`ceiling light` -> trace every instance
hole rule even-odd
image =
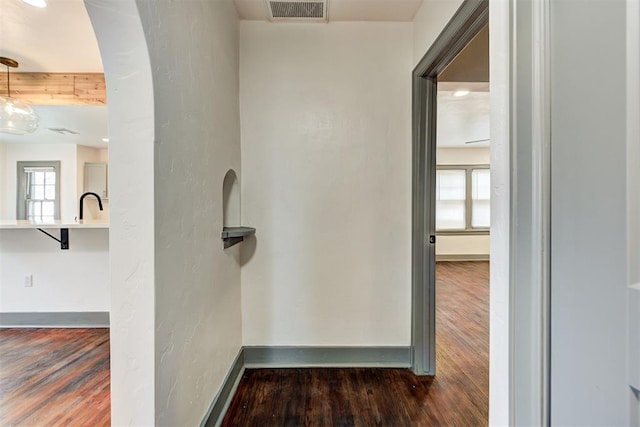
[[[32,133],[37,129],[39,120],[38,116],[30,106],[21,101],[11,97],[10,90],[10,84],[9,67],[18,68],[18,62],[10,58],[0,57],[0,64],[7,66],[7,97],[0,96],[0,132],[5,133],[20,135],[28,133]]]
[[[103,138],[102,137],[102,142],[108,143],[109,142],[109,138],[105,138],[107,137]]]
[[[44,8],[47,6],[46,1],[47,0],[21,0],[25,3],[38,8]]]
[[[467,95],[471,92],[468,90],[458,90],[453,93],[453,96],[458,97],[462,97]]]

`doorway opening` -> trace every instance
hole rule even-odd
[[[436,162],[435,199],[435,229],[436,233],[435,254],[435,340],[437,377],[434,382],[467,384],[466,393],[460,397],[461,402],[468,402],[469,407],[476,407],[466,416],[474,416],[472,424],[483,425],[488,423],[489,401],[489,323],[490,199],[491,195],[490,172],[489,30],[488,24],[475,37],[437,77]]]
[[[436,375],[436,247],[437,236],[436,223],[436,197],[441,195],[437,187],[438,176],[437,165],[438,80],[448,74],[455,75],[449,65],[460,56],[464,49],[488,26],[489,1],[466,1],[458,10],[452,19],[413,71],[413,172],[412,237],[412,370],[419,375]],[[450,216],[444,215],[445,222],[440,221],[440,226],[459,227],[458,233],[480,233],[473,230],[473,191],[467,193],[467,186],[472,191],[474,170],[477,184],[487,172],[472,165],[464,168],[443,170],[439,177],[452,182],[458,182],[458,187],[446,190],[448,199],[440,208]],[[476,194],[477,207],[487,203]],[[476,220],[482,219],[482,215],[476,215]],[[470,67],[462,66],[462,72]],[[472,92],[465,89],[467,96]],[[471,205],[468,209],[467,196]]]
[[[416,374],[436,376],[433,383],[447,388],[452,384],[468,384],[460,398],[461,404],[474,408],[461,423],[487,426],[489,414],[489,236],[490,222],[489,49],[488,6],[467,2],[461,8],[414,72],[414,124],[413,299],[413,369]]]

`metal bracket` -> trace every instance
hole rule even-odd
[[[238,243],[243,242],[244,238],[255,234],[256,229],[251,227],[224,227],[222,232],[221,237],[224,243],[224,248],[226,249]]]
[[[244,237],[231,237],[223,239],[224,245],[224,249],[226,249],[234,245],[243,241],[244,239]]]
[[[36,229],[45,234],[54,240],[60,243],[61,247],[59,248],[62,250],[68,250],[69,248],[69,235],[68,228],[61,228],[60,231],[60,239],[57,238],[51,234],[44,230],[40,228]]]

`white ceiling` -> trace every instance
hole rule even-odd
[[[21,66],[15,71],[36,72],[104,72],[96,38],[84,5],[83,0],[48,0],[48,7],[41,9],[31,6],[19,0],[0,0],[0,56],[9,57],[18,61]]]
[[[62,73],[91,72],[103,73],[103,68],[96,38],[86,10],[82,0],[47,0],[48,7],[41,9],[30,6],[20,0],[0,0],[0,56],[5,56],[17,60],[20,64],[16,72],[58,72]],[[0,143],[70,143],[98,147],[108,146],[101,138],[107,137],[107,107],[95,106],[33,106],[40,118],[39,129],[32,134],[19,136],[0,133]],[[63,135],[47,130],[51,127],[64,128],[79,132],[79,135]]]
[[[489,138],[490,132],[489,125],[490,121],[489,92],[469,84],[450,83],[446,90],[439,90],[437,102],[437,147],[457,147],[472,148],[489,147],[490,141],[485,141],[469,144],[464,143],[471,141],[485,140]],[[454,91],[463,89],[473,90],[467,95],[460,97],[454,97]],[[453,89],[454,84],[460,86]]]
[[[107,106],[33,106],[34,110],[38,113],[40,120],[38,129],[33,134],[21,135],[13,135],[0,133],[0,143],[44,143],[48,144],[69,143],[103,148],[108,144],[101,139],[108,136],[107,131]],[[78,133],[78,135],[65,135],[49,130],[49,128],[65,128]]]
[[[329,21],[412,21],[423,0],[328,0],[328,7]],[[234,0],[240,18],[246,20],[261,20],[268,21],[267,5],[265,0]]]
[[[95,36],[82,0],[48,0],[48,7],[43,9],[34,8],[19,0],[0,0],[0,56],[7,56],[20,62],[19,71],[46,72],[104,72]],[[40,117],[40,127],[34,134],[19,136],[0,134],[0,143],[72,143],[98,147],[107,146],[101,139],[107,135],[107,107],[78,107],[38,106],[36,110]],[[454,87],[441,83],[438,98],[438,145],[442,147],[486,147],[490,143],[463,144],[467,141],[489,138],[489,103],[486,88],[472,86],[470,95],[458,98],[453,96]],[[411,21],[423,0],[329,0],[329,21]],[[234,0],[241,19],[254,20],[268,20],[265,0]],[[66,128],[79,132],[81,135],[63,135],[47,130],[51,127]]]

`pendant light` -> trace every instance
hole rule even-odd
[[[4,57],[0,57],[0,64],[7,66],[7,97],[0,96],[0,132],[17,135],[21,135],[34,132],[38,126],[39,118],[33,109],[28,105],[21,101],[11,97],[10,90],[10,81],[9,68],[18,68],[18,62],[12,59]]]

